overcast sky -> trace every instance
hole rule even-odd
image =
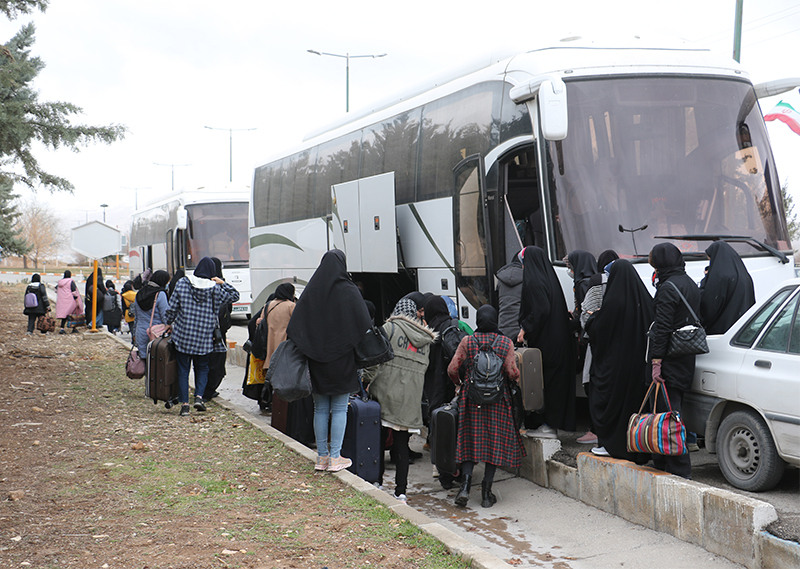
[[[306,133],[343,115],[345,107],[345,59],[308,54],[307,49],[353,55],[388,53],[384,58],[350,60],[350,109],[354,110],[492,53],[520,52],[569,35],[667,34],[731,56],[735,0],[609,1],[448,1],[414,0],[386,3],[359,0],[287,2],[252,0],[224,3],[201,0],[52,0],[46,13],[0,23],[0,39],[6,41],[31,18],[37,27],[34,51],[47,65],[35,82],[42,101],[67,101],[82,107],[85,113],[75,121],[91,124],[124,124],[130,130],[125,140],[109,146],[90,146],[79,153],[36,151],[47,171],[68,178],[76,186],[75,196],[36,194],[63,214],[65,228],[104,217],[100,204],[108,204],[107,222],[125,231],[138,194],[139,206],[171,192],[173,170],[175,190],[222,186],[229,181],[229,131],[204,128],[257,130],[233,132],[233,185],[250,185],[255,164],[301,141]],[[800,2],[788,0],[745,0],[742,64],[755,82],[800,75]],[[800,211],[800,137],[778,121],[768,125],[781,181],[787,181]],[[800,111],[800,94],[796,91],[761,101],[765,114],[782,98]]]

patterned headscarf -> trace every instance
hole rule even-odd
[[[395,307],[392,314],[394,316],[398,316],[400,315],[405,316],[415,321],[417,317],[417,304],[412,300],[408,298],[401,298],[398,302]]]

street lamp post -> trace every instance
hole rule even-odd
[[[309,49],[307,52],[322,56],[328,56],[344,58],[346,59],[346,112],[349,112],[349,61],[353,58],[376,58],[385,57],[387,53],[379,54],[351,55],[348,53],[343,55],[341,54],[327,53]]]
[[[176,166],[180,167],[185,166],[189,166],[192,164],[169,164],[157,163],[153,163],[154,165],[167,166],[171,167],[172,173],[171,179],[172,181],[172,191],[174,194],[174,169]]]
[[[256,127],[252,128],[235,129],[229,128],[228,129],[222,128],[217,128],[208,126],[204,126],[204,128],[212,130],[216,130],[229,131],[230,138],[229,143],[229,166],[230,170],[229,177],[229,181],[232,182],[232,131],[249,131],[256,130]]]
[[[101,204],[100,207],[103,208],[103,221],[105,224],[106,220],[106,209],[108,206],[108,204]]]
[[[150,189],[150,187],[121,187],[121,189],[133,189],[135,192],[135,211],[138,211],[138,189]]]

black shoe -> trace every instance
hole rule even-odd
[[[202,412],[206,411],[206,407],[203,401],[202,397],[195,397],[194,405],[194,409],[198,411]]]
[[[485,508],[492,507],[496,503],[497,499],[495,495],[491,492],[492,486],[492,482],[483,481],[481,486],[482,492],[482,501],[481,506]]]
[[[409,449],[409,456],[410,460],[422,459],[423,455],[423,454]]]
[[[190,406],[187,404],[183,404],[180,411],[179,415],[182,416],[188,416],[190,413]]]
[[[472,475],[465,475],[460,489],[456,497],[455,502],[456,506],[465,507],[468,501],[471,484]]]

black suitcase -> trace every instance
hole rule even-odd
[[[351,459],[353,464],[347,469],[368,482],[378,482],[380,478],[381,428],[380,404],[376,401],[370,400],[357,396],[351,398],[348,407],[347,423],[342,448],[341,455]]]
[[[455,404],[449,403],[434,410],[431,419],[431,459],[440,473],[455,474],[459,466],[455,459],[458,428],[458,410]]]
[[[154,400],[154,404],[163,400],[167,409],[178,403],[179,397],[178,368],[174,344],[168,336],[162,336],[150,342],[147,347],[145,385],[145,396]]]
[[[313,424],[314,408],[313,399],[311,395],[296,401],[288,402],[273,394],[272,402],[271,425],[288,436],[309,447],[314,447],[316,443]]]
[[[541,411],[544,407],[544,384],[541,351],[537,348],[516,348],[515,353],[517,366],[520,372],[520,379],[519,384],[521,392],[523,406],[526,411]]]

